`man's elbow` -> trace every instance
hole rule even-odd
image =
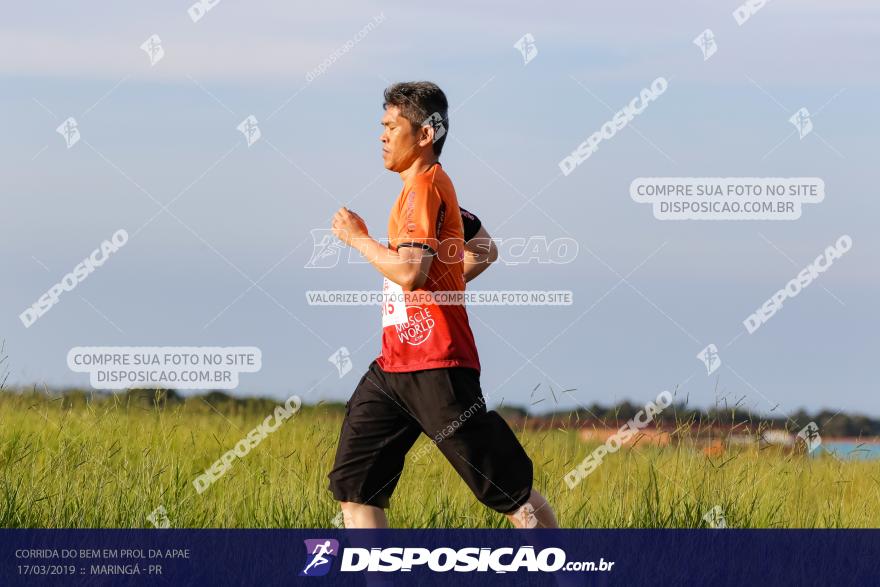
[[[489,250],[487,258],[487,264],[491,264],[497,261],[499,255],[498,250],[493,240],[490,244]]]

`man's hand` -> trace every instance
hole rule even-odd
[[[383,276],[400,285],[407,291],[422,287],[427,279],[433,256],[425,253],[420,247],[405,247],[398,250],[394,250],[370,237],[364,220],[357,214],[344,207],[338,210],[332,219],[332,231],[339,240],[359,251]]]
[[[342,207],[334,215],[331,225],[334,235],[345,244],[351,246],[357,239],[364,239],[369,237],[367,226],[361,217],[349,209]]]

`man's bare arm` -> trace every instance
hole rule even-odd
[[[333,234],[344,243],[356,249],[385,277],[409,291],[422,287],[427,279],[433,256],[429,251],[417,246],[399,247],[397,251],[392,250],[369,236],[366,224],[360,216],[346,208],[341,208],[334,216],[332,223]]]

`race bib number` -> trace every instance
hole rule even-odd
[[[384,278],[383,285],[382,320],[382,327],[404,324],[408,322],[407,308],[404,299],[404,293],[402,287],[389,279]]]

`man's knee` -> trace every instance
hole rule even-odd
[[[382,510],[386,508],[379,504],[368,504],[351,501],[342,501],[339,502],[342,512],[353,512],[369,510]]]

